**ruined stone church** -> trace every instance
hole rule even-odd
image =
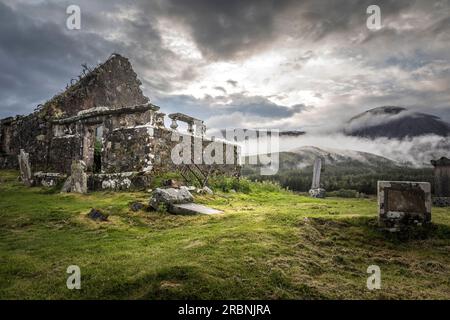
[[[32,185],[53,186],[70,177],[74,161],[82,161],[88,178],[88,187],[92,190],[110,189],[117,190],[136,188],[146,188],[156,175],[169,171],[178,171],[183,175],[196,178],[200,182],[205,182],[208,176],[215,174],[239,175],[239,146],[223,142],[213,141],[205,136],[206,127],[202,121],[181,113],[168,114],[173,124],[169,127],[165,126],[165,114],[145,96],[140,88],[141,83],[127,58],[114,53],[107,61],[92,70],[85,69],[79,80],[67,87],[65,91],[41,105],[31,115],[10,117],[0,120],[0,168],[19,168],[18,155],[26,153],[30,168]],[[201,144],[220,143],[233,147],[234,164],[174,164],[171,158],[171,151],[177,142],[171,140],[172,133],[177,130],[177,121],[187,122],[187,131],[179,134],[192,136],[192,141],[199,139]]]

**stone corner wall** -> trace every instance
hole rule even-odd
[[[144,172],[148,174],[155,175],[171,171],[179,171],[183,169],[187,166],[202,173],[213,174],[222,174],[234,176],[240,176],[240,165],[238,159],[238,151],[236,146],[231,146],[234,162],[233,164],[220,163],[206,164],[200,161],[199,163],[195,162],[195,157],[196,153],[195,148],[196,143],[204,149],[211,143],[221,144],[223,146],[224,160],[227,144],[223,142],[216,142],[196,136],[187,134],[180,134],[180,137],[186,137],[191,139],[190,149],[191,157],[191,163],[186,165],[182,164],[177,164],[172,161],[171,155],[172,151],[181,141],[172,141],[173,130],[160,126],[145,125],[132,128],[122,128],[116,129],[109,133],[105,138],[102,155],[102,172],[109,174],[127,171]]]

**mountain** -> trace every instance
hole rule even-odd
[[[348,135],[374,139],[375,138],[383,137],[397,139],[402,139],[408,137],[412,137],[432,134],[445,137],[450,136],[450,125],[436,116],[424,113],[412,112],[405,108],[392,106],[386,106],[372,109],[351,118],[347,123],[343,133]]]
[[[324,168],[333,168],[340,171],[353,172],[360,171],[364,172],[371,171],[378,171],[382,168],[396,168],[400,165],[395,161],[370,153],[351,150],[331,149],[332,148],[323,149],[311,146],[305,146],[286,152],[281,152],[278,154],[279,158],[279,172],[294,171],[310,171],[316,158],[320,156]],[[243,169],[243,175],[249,175],[256,174],[258,170],[259,166],[255,165],[245,165]]]

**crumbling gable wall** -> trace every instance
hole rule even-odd
[[[87,131],[78,135],[67,135],[63,138],[54,138],[53,120],[76,116],[86,110],[105,107],[109,109],[117,109],[127,106],[140,105],[148,103],[149,99],[144,96],[140,88],[141,83],[133,70],[129,60],[115,53],[104,63],[92,70],[85,69],[77,82],[70,86],[62,93],[57,95],[40,107],[33,113],[27,116],[19,116],[2,120],[0,124],[0,168],[17,168],[17,161],[12,160],[23,149],[30,154],[30,161],[34,171],[47,171],[65,172],[70,170],[71,159],[82,159],[86,154],[86,150],[82,149],[83,139],[92,139],[87,136],[93,132]]]
[[[79,81],[69,87],[62,93],[54,97],[42,106],[42,112],[58,118],[69,117],[77,115],[79,111],[90,109],[97,107],[120,108],[124,106],[141,105],[149,102],[148,98],[144,96],[140,87],[141,83],[133,69],[128,59],[118,54],[114,54],[105,62],[94,69],[80,76]]]

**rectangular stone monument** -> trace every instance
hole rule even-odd
[[[31,170],[31,166],[29,160],[29,153],[27,153],[22,149],[20,149],[20,154],[18,155],[18,159],[20,171],[20,174],[21,180],[25,185],[30,186],[33,184],[33,179]]]
[[[320,188],[320,178],[321,174],[322,162],[320,158],[316,158],[314,165],[313,172],[313,177],[311,189],[315,189]]]
[[[441,207],[450,206],[450,159],[446,158],[447,157],[443,157],[438,160],[431,161],[431,163],[434,167],[434,193],[433,204]]]
[[[315,162],[314,163],[313,174],[312,185],[310,190],[309,191],[310,196],[316,198],[324,198],[325,196],[325,189],[321,188],[320,185],[320,181],[322,165],[322,161],[320,158],[316,158]]]
[[[378,195],[379,217],[379,226],[389,231],[393,232],[400,231],[411,225],[419,226],[431,222],[431,187],[430,183],[424,182],[412,182],[390,181],[378,181]]]

